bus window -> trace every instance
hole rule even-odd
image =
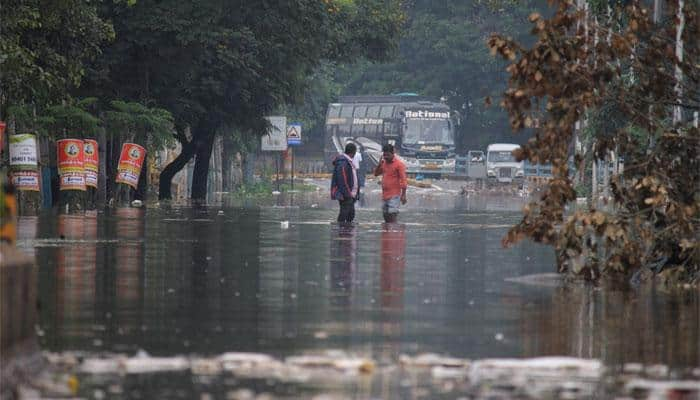
[[[379,116],[380,108],[382,107],[378,106],[370,106],[368,109],[367,114],[366,116],[370,118],[378,118]]]
[[[329,107],[328,116],[332,118],[334,117],[338,117],[340,113],[341,107],[337,105],[332,105],[330,106]]]
[[[354,117],[364,117],[367,110],[367,107],[365,106],[356,106],[354,112]]]
[[[343,117],[351,117],[353,116],[353,112],[355,107],[351,105],[346,105],[341,108],[341,111],[340,116]]]
[[[382,118],[389,118],[393,116],[394,108],[394,106],[383,106],[381,107],[380,116]]]

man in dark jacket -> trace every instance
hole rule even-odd
[[[334,169],[331,182],[331,198],[339,201],[340,209],[337,222],[351,222],[354,220],[355,212],[354,204],[359,196],[359,188],[358,184],[357,171],[352,161],[357,150],[356,145],[352,143],[347,143],[344,154],[340,154],[334,159],[333,163]]]

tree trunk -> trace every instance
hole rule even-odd
[[[234,187],[233,175],[235,147],[231,138],[228,134],[223,137],[222,150],[222,190],[225,192],[232,192]]]
[[[170,163],[163,169],[159,176],[159,200],[168,200],[172,199],[172,193],[171,188],[172,184],[172,180],[176,174],[186,166],[195,153],[195,139],[188,140],[183,130],[179,128],[177,137],[181,144],[181,153]]]
[[[248,151],[250,152],[243,153],[243,183],[247,185],[251,185],[255,183],[254,175],[256,159],[257,154],[253,151]]]
[[[96,206],[100,207],[104,207],[107,197],[107,180],[109,176],[107,172],[108,158],[106,134],[104,129],[102,127],[98,132],[97,138],[98,144],[99,163],[98,172],[98,184],[96,200]]]
[[[64,190],[59,192],[59,213],[64,214],[79,214],[84,212],[85,208],[86,191],[76,190]]]
[[[153,156],[151,155],[146,152],[140,174],[137,186],[134,197],[134,199],[139,200],[145,203],[147,199],[147,195],[149,182],[148,183],[149,167],[149,157]]]
[[[209,166],[215,134],[213,129],[206,131],[199,131],[195,141],[196,145],[195,164],[193,172],[192,188],[191,193],[191,199],[200,202],[206,201],[208,178]]]
[[[131,186],[121,183],[117,183],[115,187],[113,201],[114,199],[114,206],[119,207],[129,207],[131,203],[132,199],[132,194],[134,190]]]
[[[683,119],[683,114],[681,106],[683,93],[682,82],[683,84],[683,73],[679,64],[683,62],[684,56],[683,32],[685,25],[684,0],[678,0],[677,8],[677,16],[678,23],[676,27],[676,40],[675,53],[677,60],[675,68],[675,77],[676,81],[675,90],[677,97],[677,102],[679,105],[674,106],[673,113],[673,120],[674,126],[678,125]]]

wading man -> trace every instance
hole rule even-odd
[[[353,163],[353,158],[357,150],[356,145],[352,143],[347,143],[344,154],[339,154],[333,162],[334,169],[331,182],[331,198],[339,201],[340,210],[337,221],[343,223],[348,223],[353,221],[355,216],[355,209],[354,204],[359,196],[359,188],[357,171]]]
[[[374,174],[376,176],[383,175],[382,184],[383,214],[385,222],[396,222],[398,216],[400,204],[406,204],[407,200],[406,196],[407,184],[406,165],[394,155],[394,148],[392,144],[387,144],[382,147],[383,156],[379,164],[375,169]]]

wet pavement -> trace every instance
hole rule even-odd
[[[700,380],[700,295],[696,289],[671,292],[657,288],[626,289],[563,283],[547,274],[555,271],[552,249],[527,242],[505,250],[500,243],[509,226],[518,221],[524,200],[521,196],[461,194],[458,184],[436,182],[437,188],[409,190],[409,204],[396,224],[382,224],[377,187],[369,187],[353,227],[334,225],[338,205],[327,199],[326,191],[281,195],[272,199],[204,208],[128,208],[81,216],[44,215],[20,220],[19,247],[35,255],[39,266],[40,344],[47,353],[76,355],[75,367],[84,359],[119,354],[123,357],[187,357],[185,370],[124,376],[125,369],[105,376],[75,369],[80,388],[71,393],[85,398],[250,398],[261,397],[310,398],[330,391],[327,398],[476,398],[478,393],[456,381],[435,383],[435,371],[407,373],[399,361],[427,353],[462,359],[564,356],[598,360],[615,376],[624,375],[625,368],[639,369],[638,377]],[[286,365],[290,357],[329,352],[338,360],[362,358],[372,365],[347,379],[294,381],[262,375],[201,374],[189,367],[192,357],[206,360],[199,366],[221,365],[220,354],[247,351],[268,356]],[[592,390],[552,391],[554,398],[599,398],[606,391],[599,381]],[[531,398],[506,389],[501,398]]]

